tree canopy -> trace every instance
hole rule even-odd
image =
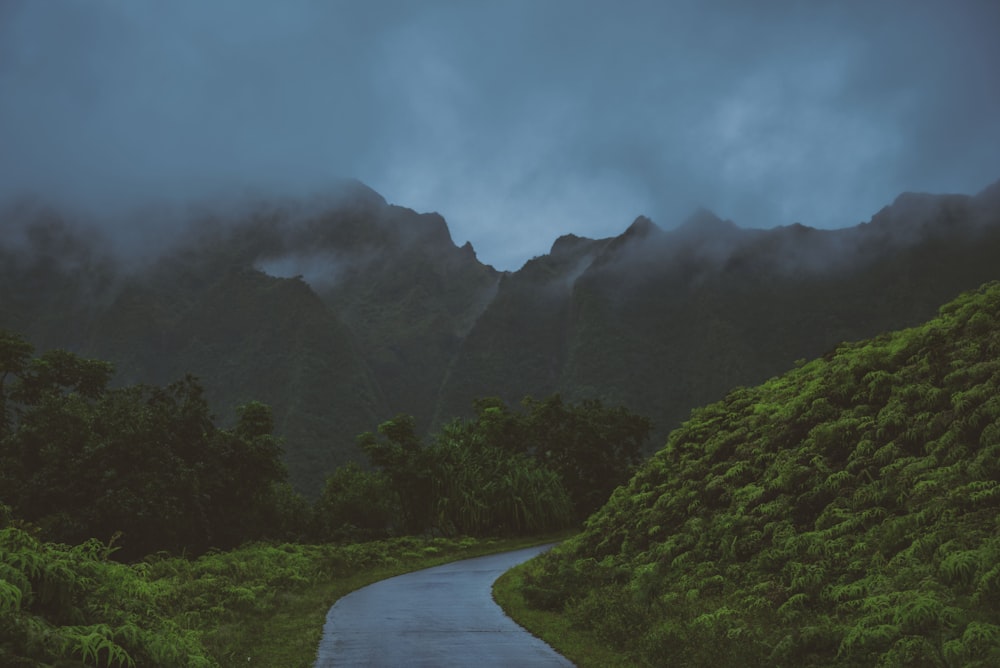
[[[103,361],[86,359],[59,349],[32,358],[33,348],[16,335],[6,331],[0,337],[0,405],[3,409],[3,431],[0,440],[0,500],[12,507],[15,515],[38,525],[48,539],[75,544],[94,537],[106,542],[119,535],[122,556],[132,558],[160,550],[201,552],[210,547],[226,548],[268,532],[270,528],[264,517],[269,514],[276,486],[286,478],[279,441],[271,435],[273,424],[269,407],[256,402],[240,407],[236,425],[229,429],[216,428],[199,381],[191,375],[164,387],[140,385],[110,388],[113,366]]]
[[[569,406],[557,394],[542,401],[526,397],[518,411],[494,397],[475,401],[476,416],[470,420],[454,419],[425,442],[417,435],[414,417],[402,414],[379,425],[377,433],[368,432],[359,437],[359,446],[368,455],[371,471],[354,465],[340,468],[329,480],[317,508],[317,520],[326,536],[377,534],[380,523],[383,531],[483,535],[535,533],[568,526],[598,507],[633,471],[650,428],[649,421],[622,408],[606,408],[596,400]]]

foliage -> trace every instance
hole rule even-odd
[[[642,665],[841,666],[987,666],[1000,664],[1000,393],[1000,283],[991,283],[944,306],[937,318],[921,326],[847,345],[752,389],[737,388],[722,401],[697,410],[656,455],[589,520],[583,534],[530,564],[523,574],[522,592],[529,605],[557,611]]]
[[[602,504],[616,487],[627,481],[641,458],[651,427],[649,419],[630,412],[622,406],[606,407],[598,400],[584,400],[575,404],[568,404],[556,393],[542,401],[526,396],[521,403],[520,410],[513,410],[497,397],[475,400],[476,417],[469,421],[456,420],[446,426],[442,433],[445,438],[483,448],[491,448],[526,456],[558,474],[569,495],[576,518],[582,520]]]
[[[493,583],[492,591],[494,600],[513,620],[550,645],[558,648],[558,652],[579,668],[627,668],[633,665],[623,654],[605,645],[592,633],[576,626],[565,616],[553,611],[529,606],[524,595],[524,581],[522,575],[528,566],[521,564],[506,572]]]
[[[327,540],[346,541],[371,539],[385,536],[397,513],[399,499],[385,472],[364,470],[354,462],[340,467],[328,477],[321,497],[314,503],[315,522],[317,535]]]
[[[384,422],[378,426],[379,437],[367,432],[358,437],[359,446],[368,456],[373,466],[380,468],[389,481],[392,491],[398,498],[396,511],[399,531],[404,534],[419,534],[432,528],[434,520],[433,476],[438,472],[433,450],[423,445],[417,433],[414,419],[407,415],[399,415],[395,419]]]
[[[480,413],[480,420],[489,422],[490,432],[508,431],[517,449],[532,456],[559,474],[570,495],[576,516],[581,519],[589,515],[606,501],[614,489],[628,480],[642,456],[652,425],[648,419],[630,412],[623,406],[605,407],[601,401],[594,399],[583,400],[576,404],[568,404],[557,394],[542,400],[527,398],[522,401],[523,414],[517,415],[506,411],[487,408]],[[502,415],[508,424],[499,424]]]
[[[359,437],[360,446],[375,469],[369,472],[353,465],[340,468],[330,478],[316,509],[322,539],[380,535],[378,531],[417,534],[428,531],[449,535],[521,535],[556,530],[586,516],[632,473],[651,427],[648,420],[621,407],[607,408],[594,399],[569,406],[557,394],[544,400],[525,398],[519,411],[513,411],[497,397],[474,401],[476,417],[470,420],[456,419],[444,425],[427,445],[418,435],[415,418],[403,414],[378,426],[378,435],[368,432]]]
[[[77,543],[93,537],[105,542],[120,535],[120,557],[133,559],[158,550],[201,552],[210,547],[229,547],[276,531],[282,520],[274,514],[285,471],[280,461],[280,443],[271,435],[273,424],[270,408],[255,401],[240,407],[237,424],[228,430],[215,427],[199,381],[191,376],[162,388],[140,385],[109,388],[112,366],[56,349],[30,360],[30,350],[18,336],[6,332],[0,342],[6,383],[1,386],[6,428],[0,443],[0,500],[10,504],[17,516],[36,523],[49,540]]]
[[[184,628],[164,614],[160,604],[163,594],[163,585],[145,578],[141,568],[127,566],[107,559],[113,548],[93,539],[72,547],[41,542],[25,529],[9,525],[0,529],[0,662],[5,666],[57,665],[198,667],[215,665],[193,630]]]
[[[477,441],[462,427],[454,423],[443,430],[433,448],[439,467],[434,479],[435,518],[437,526],[449,534],[488,535],[528,535],[551,531],[569,526],[572,516],[571,500],[558,473],[534,458]]]
[[[250,544],[229,552],[210,552],[192,560],[159,553],[127,566],[109,558],[116,548],[92,539],[74,547],[40,541],[22,521],[11,521],[9,508],[0,505],[0,666],[142,666],[207,668],[213,666],[262,665],[307,666],[313,661],[325,612],[337,598],[362,585],[409,570],[522,545],[469,539],[405,538],[346,545]]]

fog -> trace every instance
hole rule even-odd
[[[0,5],[0,200],[31,194],[46,203],[78,211],[126,248],[153,247],[196,212],[242,202],[316,197],[346,178],[358,178],[395,204],[444,215],[456,243],[472,242],[481,261],[514,270],[566,232],[599,239],[621,233],[639,213],[670,229],[701,205],[744,227],[771,227],[799,222],[818,228],[846,227],[866,220],[904,191],[975,193],[1000,177],[1000,3],[989,0],[812,3],[787,0],[700,2],[464,1],[291,2],[106,0],[1,0]]]

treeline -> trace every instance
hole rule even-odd
[[[116,544],[118,559],[131,560],[156,552],[199,554],[209,549],[229,549],[251,540],[346,541],[419,534],[489,536],[530,534],[566,527],[592,513],[633,471],[651,427],[648,421],[621,408],[607,408],[593,400],[570,406],[556,396],[541,400],[528,399],[516,410],[493,398],[476,402],[476,418],[451,422],[425,442],[418,437],[412,417],[400,415],[358,438],[367,463],[344,466],[330,475],[320,498],[311,504],[289,486],[269,407],[256,401],[240,407],[233,427],[217,427],[198,380],[191,376],[166,386],[112,386],[113,366],[56,349],[36,356],[32,346],[17,334],[0,330],[0,502],[9,506],[15,517],[31,522],[46,540],[76,545],[90,539]]]
[[[1000,283],[992,283],[943,307],[937,318],[921,326],[841,347],[759,387],[735,389],[722,401],[697,410],[657,454],[588,521],[584,532],[530,565],[523,575],[523,595],[534,607],[556,611],[639,665],[732,666],[1000,666]]]
[[[594,399],[569,406],[556,394],[544,400],[524,399],[518,411],[496,398],[475,401],[476,415],[472,420],[453,420],[425,443],[417,436],[414,418],[403,414],[380,425],[377,434],[365,433],[358,439],[373,468],[350,465],[338,469],[328,480],[315,510],[320,534],[333,539],[382,537],[390,533],[486,536],[529,534],[564,528],[584,519],[607,499],[615,487],[627,481],[638,461],[651,428],[649,421],[620,407],[608,408]]]
[[[0,331],[0,502],[10,505],[16,517],[32,522],[49,541],[76,544],[94,538],[106,543],[117,541],[119,558],[132,559],[157,551],[202,553],[209,548],[229,549],[245,541],[293,533],[298,515],[309,508],[288,486],[269,407],[254,402],[240,407],[234,428],[217,428],[198,381],[190,376],[165,387],[139,385],[111,388],[112,365],[55,349],[33,358],[33,348],[16,334]]]

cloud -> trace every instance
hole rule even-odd
[[[292,253],[261,259],[256,262],[255,268],[271,276],[282,278],[293,278],[300,277],[315,289],[323,291],[335,287],[345,271],[357,269],[374,259],[371,255],[356,255],[348,257],[341,257],[329,251],[319,251],[308,253]]]
[[[599,237],[619,234],[640,212],[670,228],[701,204],[744,226],[768,227],[798,221],[818,227],[847,226],[866,219],[905,190],[975,192],[1000,177],[1000,85],[996,76],[1000,6],[991,1],[810,3],[791,0],[696,2],[467,2],[463,0],[351,2],[155,2],[151,0],[42,3],[7,0],[0,13],[0,198],[28,190],[104,215],[158,202],[237,197],[246,191],[305,197],[347,177],[359,178],[399,205],[444,214],[457,242],[472,241],[481,259],[508,270],[543,252],[564,232]]]

